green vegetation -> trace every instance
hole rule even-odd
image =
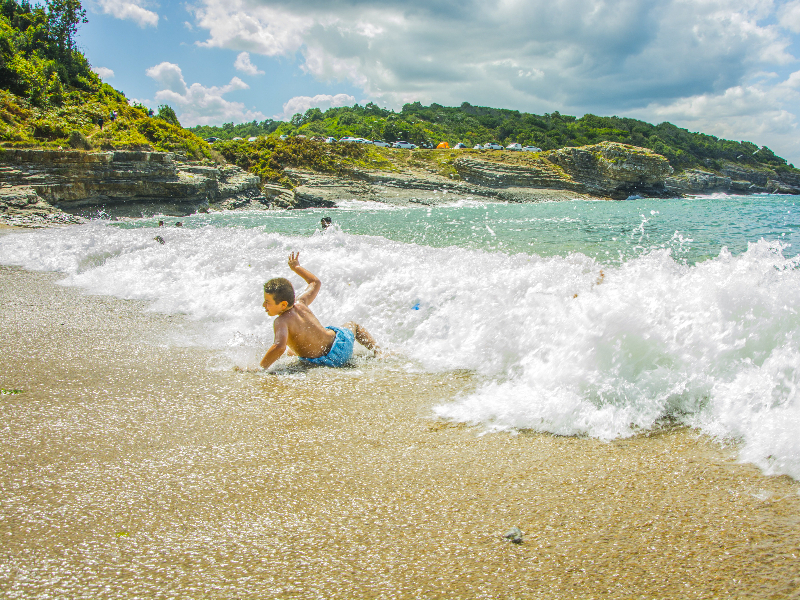
[[[275,132],[284,122],[269,119],[261,122],[253,121],[235,125],[232,123],[226,123],[220,126],[199,125],[189,129],[198,136],[204,139],[212,137],[216,137],[222,140],[231,140],[237,136],[246,140],[250,137],[266,136]]]
[[[145,106],[130,106],[124,94],[103,83],[91,68],[84,55],[75,48],[74,36],[80,23],[87,21],[79,0],[47,0],[44,6],[32,6],[28,1],[0,0],[0,141],[6,146],[94,149],[150,149],[182,152],[195,159],[212,158],[212,152],[208,144],[191,132],[181,127],[173,109],[162,105],[157,116],[151,117]]]
[[[512,110],[473,106],[465,102],[459,107],[446,107],[436,104],[428,106],[416,102],[404,106],[399,113],[381,108],[372,103],[362,106],[331,108],[324,112],[317,108],[310,109],[304,114],[297,114],[288,122],[266,121],[260,124],[255,122],[236,126],[230,123],[217,127],[204,126],[192,129],[197,135],[227,139],[263,135],[299,135],[340,138],[347,135],[389,141],[404,139],[416,144],[447,142],[452,146],[459,141],[470,146],[495,140],[504,145],[516,142],[549,150],[569,146],[580,146],[612,141],[648,148],[666,157],[676,171],[698,167],[718,172],[724,162],[733,162],[753,168],[763,167],[780,171],[794,167],[768,149],[749,142],[730,141],[699,133],[693,133],[666,122],[656,125],[634,119],[615,117],[603,117],[587,114],[580,118],[554,113],[538,115]]]
[[[215,144],[215,151],[219,152],[227,161],[260,176],[263,181],[275,182],[289,188],[294,187],[294,183],[285,171],[285,167],[300,167],[314,171],[340,175],[352,174],[356,169],[363,168],[373,169],[390,168],[392,164],[373,147],[360,144],[326,144],[304,138],[292,137],[283,140],[272,137],[262,137],[252,143],[242,140],[219,142]]]

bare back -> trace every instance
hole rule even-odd
[[[275,335],[277,340],[285,327],[286,334],[286,344],[297,356],[305,358],[316,358],[326,355],[332,346],[335,338],[335,332],[322,326],[314,314],[306,304],[298,300],[291,308],[277,317],[274,323]]]

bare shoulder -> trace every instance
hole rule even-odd
[[[303,321],[305,317],[310,311],[307,306],[296,301],[291,310],[286,311],[277,317],[275,321],[276,325],[292,328],[293,325],[298,324]]]
[[[289,327],[293,320],[291,313],[285,312],[285,313],[278,315],[275,319],[273,323],[275,329],[281,328],[285,328]]]
[[[295,302],[294,306],[295,310],[291,311],[294,315],[292,320],[299,325],[297,326],[310,327],[319,326],[318,319],[310,307],[305,302]]]

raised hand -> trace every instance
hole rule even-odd
[[[291,252],[289,256],[288,262],[288,266],[294,271],[299,265],[299,251],[297,252]]]

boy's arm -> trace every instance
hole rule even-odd
[[[285,323],[278,317],[274,323],[274,340],[272,345],[265,354],[260,363],[261,368],[266,369],[281,357],[286,349],[288,337],[288,328]]]
[[[292,252],[289,257],[288,264],[293,271],[305,280],[308,286],[296,300],[296,302],[302,302],[307,305],[311,304],[319,292],[321,287],[321,281],[309,271],[299,264],[299,252]]]

